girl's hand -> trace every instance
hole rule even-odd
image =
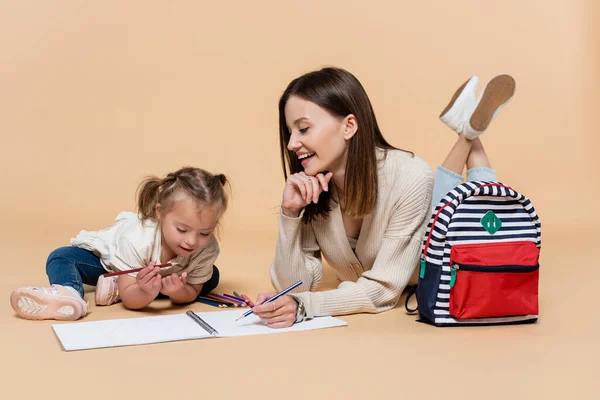
[[[154,262],[150,262],[148,266],[139,272],[136,277],[136,282],[140,289],[150,295],[157,296],[161,288],[161,282],[160,267],[156,267]]]
[[[264,321],[265,321],[270,328],[284,328],[293,325],[296,319],[296,315],[298,304],[292,296],[286,295],[280,297],[272,302],[264,304],[263,303],[270,298],[276,295],[276,293],[261,293],[257,298],[256,304],[253,308],[254,313]]]
[[[176,273],[174,273],[162,279],[161,288],[160,293],[170,296],[179,292],[186,286],[187,282],[187,272],[183,272],[180,278]]]
[[[333,174],[329,172],[324,176],[321,172],[315,176],[309,176],[302,172],[288,176],[283,194],[282,207],[282,212],[289,217],[298,217],[301,211],[304,207],[312,202],[317,203],[321,192],[328,191],[328,184]]]

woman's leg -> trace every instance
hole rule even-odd
[[[438,166],[436,170],[432,198],[432,212],[444,196],[455,187],[461,184],[463,180],[462,172],[471,152],[472,142],[464,138],[461,134],[443,162],[442,166]]]
[[[463,170],[471,152],[473,141],[466,139],[461,133],[453,147],[448,154],[442,165],[444,168],[457,174],[462,174]]]
[[[491,168],[491,165],[486,153],[483,145],[480,139],[476,138],[476,139],[471,141],[472,145],[466,164],[467,165],[467,169],[480,168],[480,167]]]
[[[497,181],[497,176],[496,171],[491,168],[490,162],[483,145],[479,138],[472,141],[472,146],[471,151],[467,160],[467,181]]]

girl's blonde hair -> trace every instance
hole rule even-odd
[[[200,168],[184,167],[175,172],[170,173],[161,179],[154,176],[146,178],[138,187],[137,196],[137,203],[138,211],[142,219],[157,220],[156,205],[160,203],[162,212],[166,213],[173,208],[176,193],[184,193],[197,202],[198,207],[210,207],[220,215],[227,209],[228,201],[224,188],[228,181],[225,175],[221,174],[214,175]]]

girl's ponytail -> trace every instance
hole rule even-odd
[[[148,177],[140,184],[138,188],[137,203],[138,211],[142,219],[156,219],[156,205],[158,201],[160,189],[162,183],[161,179],[154,177]]]
[[[228,181],[227,178],[224,174],[218,174],[214,177],[220,182],[222,186],[226,186],[225,185],[227,182]]]

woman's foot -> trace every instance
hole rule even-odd
[[[83,300],[79,294],[72,288],[60,285],[53,285],[45,288],[35,287],[27,287],[16,289],[11,295],[11,304],[14,311],[21,317],[25,319],[36,320],[54,319],[55,320],[77,320],[87,314],[87,302]]]
[[[480,96],[476,100],[476,91],[479,81],[477,76],[474,76],[462,85],[455,93],[447,106],[440,115],[440,119],[458,134],[462,133],[467,139],[472,140],[476,138],[486,130],[491,122],[496,116],[503,106],[509,102],[514,94],[516,85],[514,79],[508,75],[498,75],[487,82]]]
[[[439,116],[442,121],[443,122],[458,134],[462,133],[467,122],[476,106],[476,92],[479,82],[479,78],[476,76],[472,76],[471,78],[461,85],[452,97],[449,103]]]
[[[485,87],[477,102],[477,106],[474,110],[467,124],[465,125],[464,134],[466,138],[471,140],[476,138],[487,129],[489,125],[503,107],[510,101],[514,94],[516,86],[515,79],[508,75],[498,75],[490,80]]]
[[[100,276],[97,282],[95,294],[95,301],[96,305],[105,306],[110,305],[120,300],[119,292],[118,287],[118,277],[116,276],[107,277],[103,276]]]

